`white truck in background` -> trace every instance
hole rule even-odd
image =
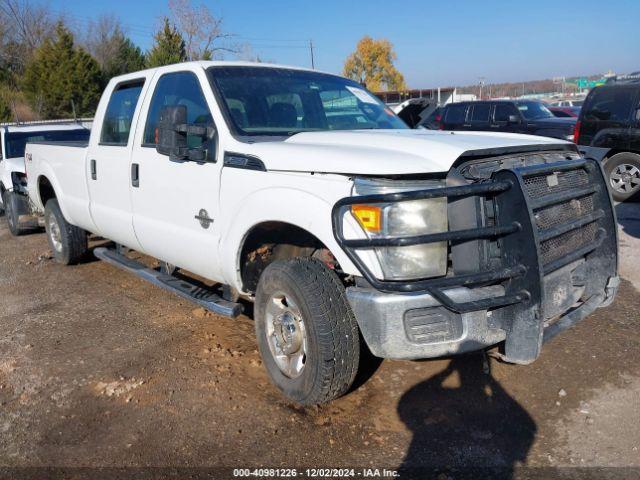
[[[54,141],[63,142],[88,140],[91,126],[91,118],[90,119],[58,120],[6,123],[0,123],[0,211],[4,211],[10,232],[15,236],[19,235],[38,226],[37,219],[32,216],[27,194],[24,154],[26,144],[31,141]]]
[[[257,343],[272,382],[289,398],[304,405],[327,402],[349,391],[359,367],[362,342],[378,357],[404,359],[430,358],[499,346],[503,360],[524,364],[534,361],[546,341],[612,300],[618,284],[616,223],[610,198],[599,164],[581,158],[573,144],[561,140],[511,134],[410,130],[394,113],[356,82],[326,73],[274,65],[228,62],[192,62],[132,73],[111,80],[99,104],[90,140],[83,144],[28,143],[26,151],[29,196],[36,210],[43,214],[49,243],[56,261],[71,265],[87,253],[89,232],[114,241],[114,248],[95,248],[95,256],[222,315],[237,316],[242,310],[242,299],[253,301]],[[155,270],[127,256],[129,248],[160,260],[162,266]],[[190,273],[212,281],[212,287],[185,280]]]

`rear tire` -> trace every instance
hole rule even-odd
[[[51,199],[47,201],[45,208],[45,227],[48,241],[53,257],[59,264],[67,265],[75,264],[84,258],[88,250],[88,243],[86,231],[70,224],[66,221],[60,209],[57,199]]]
[[[346,393],[355,379],[359,363],[359,332],[355,317],[346,299],[345,290],[338,277],[321,262],[311,258],[295,258],[287,260],[274,261],[263,271],[257,288],[255,306],[255,326],[259,349],[265,366],[273,382],[289,399],[304,405],[313,405],[328,402]]]
[[[30,230],[31,228],[21,227],[19,223],[18,206],[17,202],[19,201],[16,193],[6,191],[3,196],[3,201],[7,223],[11,234],[14,236],[19,236]]]
[[[604,169],[611,194],[614,200],[621,202],[632,200],[637,200],[640,196],[640,155],[627,152],[612,155],[604,164]]]

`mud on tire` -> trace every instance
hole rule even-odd
[[[64,265],[69,265],[77,263],[86,255],[88,248],[87,234],[84,230],[70,224],[66,221],[56,199],[51,199],[46,203],[45,210],[45,227],[47,235],[47,239],[53,256],[56,261]]]
[[[257,288],[255,306],[255,327],[260,352],[265,366],[273,382],[289,399],[304,405],[310,405],[328,402],[346,393],[352,385],[358,369],[360,348],[358,327],[353,313],[347,301],[344,288],[336,274],[319,261],[311,258],[295,258],[272,262],[262,274]],[[302,369],[282,370],[283,359],[272,352],[283,352],[277,348],[279,338],[282,345],[282,336],[276,333],[281,327],[294,338],[288,345],[290,351],[296,348],[295,336],[302,328],[305,341]],[[303,326],[296,331],[296,323],[291,312],[301,317]],[[281,321],[274,312],[282,312],[289,320]],[[272,304],[282,301],[283,306]],[[274,330],[273,322],[278,324]]]

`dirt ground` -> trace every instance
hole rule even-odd
[[[640,254],[640,205],[619,205],[623,281],[616,301],[545,345],[540,359],[531,366],[514,366],[491,360],[488,374],[480,355],[417,362],[384,361],[369,379],[343,398],[320,408],[300,408],[285,401],[269,382],[256,349],[252,319],[245,315],[235,320],[219,318],[105,263],[90,261],[75,267],[60,267],[50,259],[45,237],[41,232],[14,239],[0,218],[0,468],[1,479],[36,471],[14,467],[193,467],[192,473],[203,467],[366,467],[407,471],[427,465],[438,479],[456,478],[469,467],[496,467],[507,476],[526,477],[536,472],[580,472],[579,476],[640,478]],[[212,478],[231,477],[231,470],[208,470]]]

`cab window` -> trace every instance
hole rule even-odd
[[[584,117],[586,120],[599,121],[628,122],[635,96],[636,90],[629,88],[623,88],[611,87],[613,88],[595,89],[588,102],[585,108]]]
[[[474,105],[473,104],[473,108],[471,116],[471,123],[489,123],[490,107],[490,103],[479,103]]]
[[[458,105],[454,104],[447,107],[445,116],[444,123],[449,124],[462,124],[465,122],[467,106],[466,104]]]
[[[495,107],[494,116],[494,121],[498,123],[505,123],[509,122],[509,117],[513,115],[520,117],[518,111],[516,107],[510,104],[502,103],[497,103]]]
[[[127,145],[130,133],[133,116],[144,84],[144,79],[139,81],[129,82],[116,86],[109,100],[102,126],[100,141],[101,145],[123,146]]]
[[[187,111],[187,123],[213,127],[213,120],[208,106],[199,82],[195,74],[191,72],[177,72],[163,75],[157,82],[150,105],[145,128],[143,142],[144,146],[156,146],[156,131],[162,107],[184,105]],[[202,144],[202,137],[189,134],[187,138],[187,144],[189,148],[199,148]],[[241,107],[238,103],[235,107]]]

